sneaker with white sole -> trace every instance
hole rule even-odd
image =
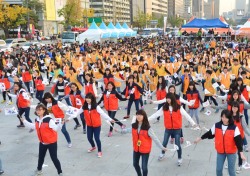
[[[102,152],[98,152],[98,153],[97,157],[100,158],[102,157]]]
[[[63,173],[60,173],[59,176],[63,176]]]
[[[43,174],[42,170],[35,170],[35,176],[42,176]]]
[[[177,163],[179,167],[180,166],[182,165],[182,159],[178,159]]]
[[[238,174],[240,174],[242,170],[242,166],[238,166],[240,167],[237,167],[236,172]]]
[[[88,153],[90,153],[94,151],[95,149],[96,151],[96,147],[92,147],[91,149],[88,149]]]
[[[161,153],[158,158],[158,161],[162,161],[165,157],[165,156],[166,155]]]
[[[68,148],[71,148],[72,147],[72,143],[69,143],[68,146]]]

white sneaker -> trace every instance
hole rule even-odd
[[[71,148],[72,147],[72,143],[69,143],[68,146],[68,148]]]
[[[248,146],[249,145],[244,145],[244,147],[243,147],[245,152],[248,152],[249,151]]]
[[[237,167],[236,172],[238,174],[240,174],[242,170],[242,166],[238,166],[240,167]]]
[[[181,166],[182,164],[182,159],[178,159],[178,163],[177,161],[178,166]]]
[[[42,176],[43,174],[42,170],[35,170],[35,176]]]
[[[158,158],[158,161],[162,161],[165,157],[165,156],[166,155],[161,153]]]
[[[228,169],[228,164],[226,163],[224,167],[226,169]]]

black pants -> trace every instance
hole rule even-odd
[[[137,100],[128,100],[127,114],[128,117],[130,114],[131,107],[134,101],[136,109],[136,113],[139,109],[139,99],[135,99]]]
[[[205,96],[204,98],[204,102],[205,102],[210,99],[213,101],[214,105],[218,106],[218,104],[216,100],[211,96]]]
[[[134,150],[133,157],[133,165],[136,171],[138,176],[147,176],[148,174],[148,165],[149,153],[145,154],[139,152],[135,152]],[[142,173],[141,170],[139,163],[140,157],[142,157]]]
[[[7,93],[7,91],[3,91],[2,93],[3,97],[3,100],[7,101],[6,100],[6,93],[10,101],[12,101],[12,99]]]
[[[57,142],[51,144],[45,145],[41,143],[39,145],[39,154],[38,165],[37,169],[40,170],[42,170],[42,166],[44,162],[44,159],[48,148],[50,155],[51,159],[53,162],[57,170],[58,174],[62,173],[61,165],[60,162],[57,157]]]
[[[119,121],[119,120],[115,118],[116,112],[117,111],[108,111],[108,113],[109,117],[113,119],[117,125],[118,124],[120,126],[124,125]],[[113,125],[111,126],[110,127],[110,132],[114,131],[113,130],[114,123],[110,123]]]

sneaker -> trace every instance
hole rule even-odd
[[[177,163],[179,167],[180,166],[182,165],[182,159],[178,159]]]
[[[174,138],[171,138],[170,143],[173,144],[174,142]]]
[[[18,128],[26,127],[24,125],[17,125]]]
[[[244,145],[243,147],[245,152],[249,152],[248,145]]]
[[[184,142],[184,138],[182,136],[180,139],[180,143],[183,144]]]
[[[88,150],[88,153],[90,153],[94,151],[95,149],[96,151],[96,147],[92,147],[92,148]]]
[[[141,109],[144,109],[144,106],[141,106]]]
[[[83,134],[86,134],[86,129],[84,129],[83,132]]]
[[[2,169],[0,172],[0,175],[3,175],[4,173],[4,171]]]
[[[112,132],[109,132],[108,135],[108,137],[111,137],[112,136]]]
[[[75,125],[74,130],[75,130],[79,127],[81,127],[80,123],[79,125]]]
[[[12,105],[13,103],[14,102],[10,101],[9,100],[8,105]]]
[[[60,173],[59,176],[63,176],[63,173]]]
[[[68,146],[68,148],[71,148],[72,147],[72,143],[69,143]]]
[[[162,161],[165,157],[165,156],[166,155],[161,153],[158,158],[158,161]]]
[[[228,169],[228,164],[226,163],[224,167],[226,169]]]
[[[39,176],[43,175],[43,174],[42,170],[36,170],[35,172],[35,176]]]
[[[2,100],[1,102],[2,104],[6,102],[6,100]]]
[[[122,125],[121,128],[121,129],[125,129],[126,127],[126,125]]]
[[[203,106],[200,111],[200,112],[204,112],[205,108]]]
[[[100,158],[102,157],[102,152],[98,152],[98,156],[97,154],[98,158]]]
[[[240,167],[237,167],[236,172],[238,174],[240,174],[242,170],[242,166],[238,166]]]
[[[123,119],[127,119],[131,117],[128,116],[124,116],[126,117],[123,117]]]
[[[31,129],[30,128],[29,133],[32,133],[34,130],[35,129]]]

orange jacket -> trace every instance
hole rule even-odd
[[[161,90],[163,89],[158,89],[157,88],[156,93],[157,100],[161,100],[165,98],[166,98],[166,94],[167,94],[165,89]]]
[[[41,78],[38,78],[34,79],[36,89],[39,91],[41,91],[45,90],[45,86],[42,82],[42,79]]]
[[[110,93],[108,97],[107,94],[102,95],[104,96],[104,106],[107,111],[114,111],[118,110],[118,99],[115,94]]]
[[[150,153],[152,146],[152,140],[150,136],[148,135],[148,131],[146,130],[140,130],[139,134],[138,131],[139,130],[132,128],[132,133],[133,147],[135,152],[146,153],[144,154],[149,153]]]
[[[180,112],[180,109],[176,110],[178,111],[172,111],[172,114],[169,110],[167,111],[164,110],[164,125],[166,129],[181,129],[182,127],[182,116]]]
[[[21,89],[17,95],[17,107],[20,108],[25,108],[30,107],[30,100],[25,99],[23,95],[23,93],[28,93],[23,89]]]
[[[52,101],[52,105],[51,110],[53,114],[55,117],[56,118],[64,118],[64,113],[62,109],[60,109],[60,107],[58,105],[58,101],[54,101],[53,103]]]
[[[23,82],[30,82],[32,80],[32,76],[29,71],[26,71],[22,73],[22,78]]]
[[[100,127],[101,125],[101,119],[100,115],[97,111],[96,109],[93,109],[89,111],[90,110],[86,109],[84,111],[84,116],[87,126],[94,127]]]
[[[1,78],[0,81],[2,83],[4,83],[5,87],[6,90],[10,88],[11,87],[10,80],[9,82],[8,77],[3,77],[5,78]]]
[[[195,102],[193,106],[187,106],[191,109],[195,109],[199,108],[200,101],[199,97],[199,93],[198,92],[194,92],[192,93],[188,92],[186,93],[187,99],[188,101],[195,100]]]
[[[79,109],[82,108],[83,104],[84,104],[84,100],[81,95],[81,93],[82,92],[78,91],[77,90],[76,95],[70,94],[70,98],[72,106]]]

